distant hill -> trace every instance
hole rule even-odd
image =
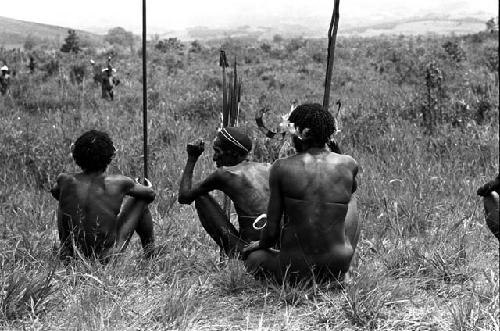
[[[167,31],[157,27],[150,27],[148,31],[150,36],[156,34],[163,38],[175,37],[185,41],[196,40],[212,40],[231,37],[236,38],[256,40],[271,40],[273,36],[278,34],[285,38],[301,37],[308,38],[326,38],[329,23],[316,17],[303,17],[300,22],[293,22],[277,21],[272,24],[255,26],[245,25],[237,27],[219,28],[212,28],[203,26],[193,27],[181,30]],[[339,30],[339,35],[369,37],[381,35],[411,35],[432,33],[437,34],[465,34],[476,33],[485,29],[486,20],[471,16],[458,17],[429,15],[425,16],[395,20],[386,20],[382,22],[368,22],[362,25],[354,24],[355,20],[340,21]],[[43,41],[58,47],[62,44],[69,28],[0,17],[0,45],[7,48],[22,47],[28,36],[36,41]],[[103,43],[103,33],[109,29],[94,27],[88,29],[93,32],[76,30],[81,40],[95,44]]]
[[[484,21],[478,18],[471,17],[457,18],[441,17],[429,15],[428,16],[360,25],[355,25],[350,22],[340,22],[338,35],[351,36],[369,37],[381,35],[394,35],[439,34],[445,35],[452,34],[457,34],[455,35],[476,33],[485,30],[486,26]],[[175,37],[185,40],[205,40],[225,38],[229,37],[236,38],[256,39],[260,40],[265,39],[271,39],[274,35],[278,34],[286,38],[298,37],[311,38],[322,38],[327,36],[328,25],[320,26],[314,18],[303,19],[301,23],[293,24],[278,23],[272,26],[251,26],[247,25],[239,27],[229,28],[211,28],[202,26],[190,28],[183,30],[161,32],[157,33],[163,38],[170,37]]]
[[[52,43],[55,45],[59,45],[63,43],[64,39],[68,34],[68,30],[70,28],[30,22],[12,19],[10,18],[0,17],[0,47],[12,48],[22,47],[28,36],[35,41],[42,41]],[[93,42],[98,42],[102,41],[102,36],[81,30],[76,30],[77,34],[80,38],[82,40]]]
[[[367,37],[375,36],[383,34],[388,35],[409,35],[426,34],[430,33],[435,34],[465,34],[476,33],[486,29],[485,21],[479,19],[470,17],[452,19],[444,17],[435,17],[429,16],[427,17],[415,18],[409,19],[357,27],[349,27],[342,30],[343,34]]]

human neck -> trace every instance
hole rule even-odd
[[[304,152],[312,154],[316,154],[328,151],[328,150],[326,147],[326,145],[311,145],[304,144],[302,147],[301,152]]]
[[[101,170],[97,171],[82,171],[82,173],[86,176],[92,177],[96,177],[100,176],[105,172]]]

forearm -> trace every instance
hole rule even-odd
[[[272,224],[268,223],[268,225],[261,233],[259,244],[259,248],[264,248],[262,249],[275,247],[276,243],[278,242],[279,236],[279,228],[276,226]]]
[[[192,183],[192,179],[195,165],[197,161],[197,158],[193,158],[189,157],[184,169],[181,179],[178,199],[179,203],[184,204],[190,204],[197,197],[193,197],[191,191]]]

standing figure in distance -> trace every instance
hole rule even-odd
[[[2,95],[8,94],[7,93],[9,89],[10,83],[10,81],[9,68],[5,65],[0,68],[1,73],[0,74],[0,91]]]

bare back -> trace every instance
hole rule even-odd
[[[61,174],[58,178],[57,185],[59,205],[58,212],[58,223],[66,231],[60,232],[60,237],[68,232],[72,233],[75,242],[87,257],[93,253],[100,254],[102,250],[106,249],[114,244],[119,226],[118,218],[124,197],[128,191],[134,184],[130,178],[119,175],[105,176],[101,174],[93,176],[81,174]]]
[[[232,201],[237,212],[241,235],[246,239],[257,240],[259,237],[259,231],[253,229],[252,224],[256,217],[266,212],[269,200],[269,173],[271,165],[267,163],[259,163],[245,161],[235,166],[220,168],[222,178],[220,190],[227,194]]]
[[[281,251],[283,259],[296,265],[304,262],[321,265],[325,264],[340,265],[348,265],[353,253],[353,249],[346,234],[345,221],[349,203],[355,186],[354,179],[357,172],[357,164],[352,157],[324,151],[316,153],[301,153],[279,161],[272,167],[277,167],[278,178],[283,207],[287,216],[285,225],[281,237]],[[302,261],[292,261],[298,259]]]

